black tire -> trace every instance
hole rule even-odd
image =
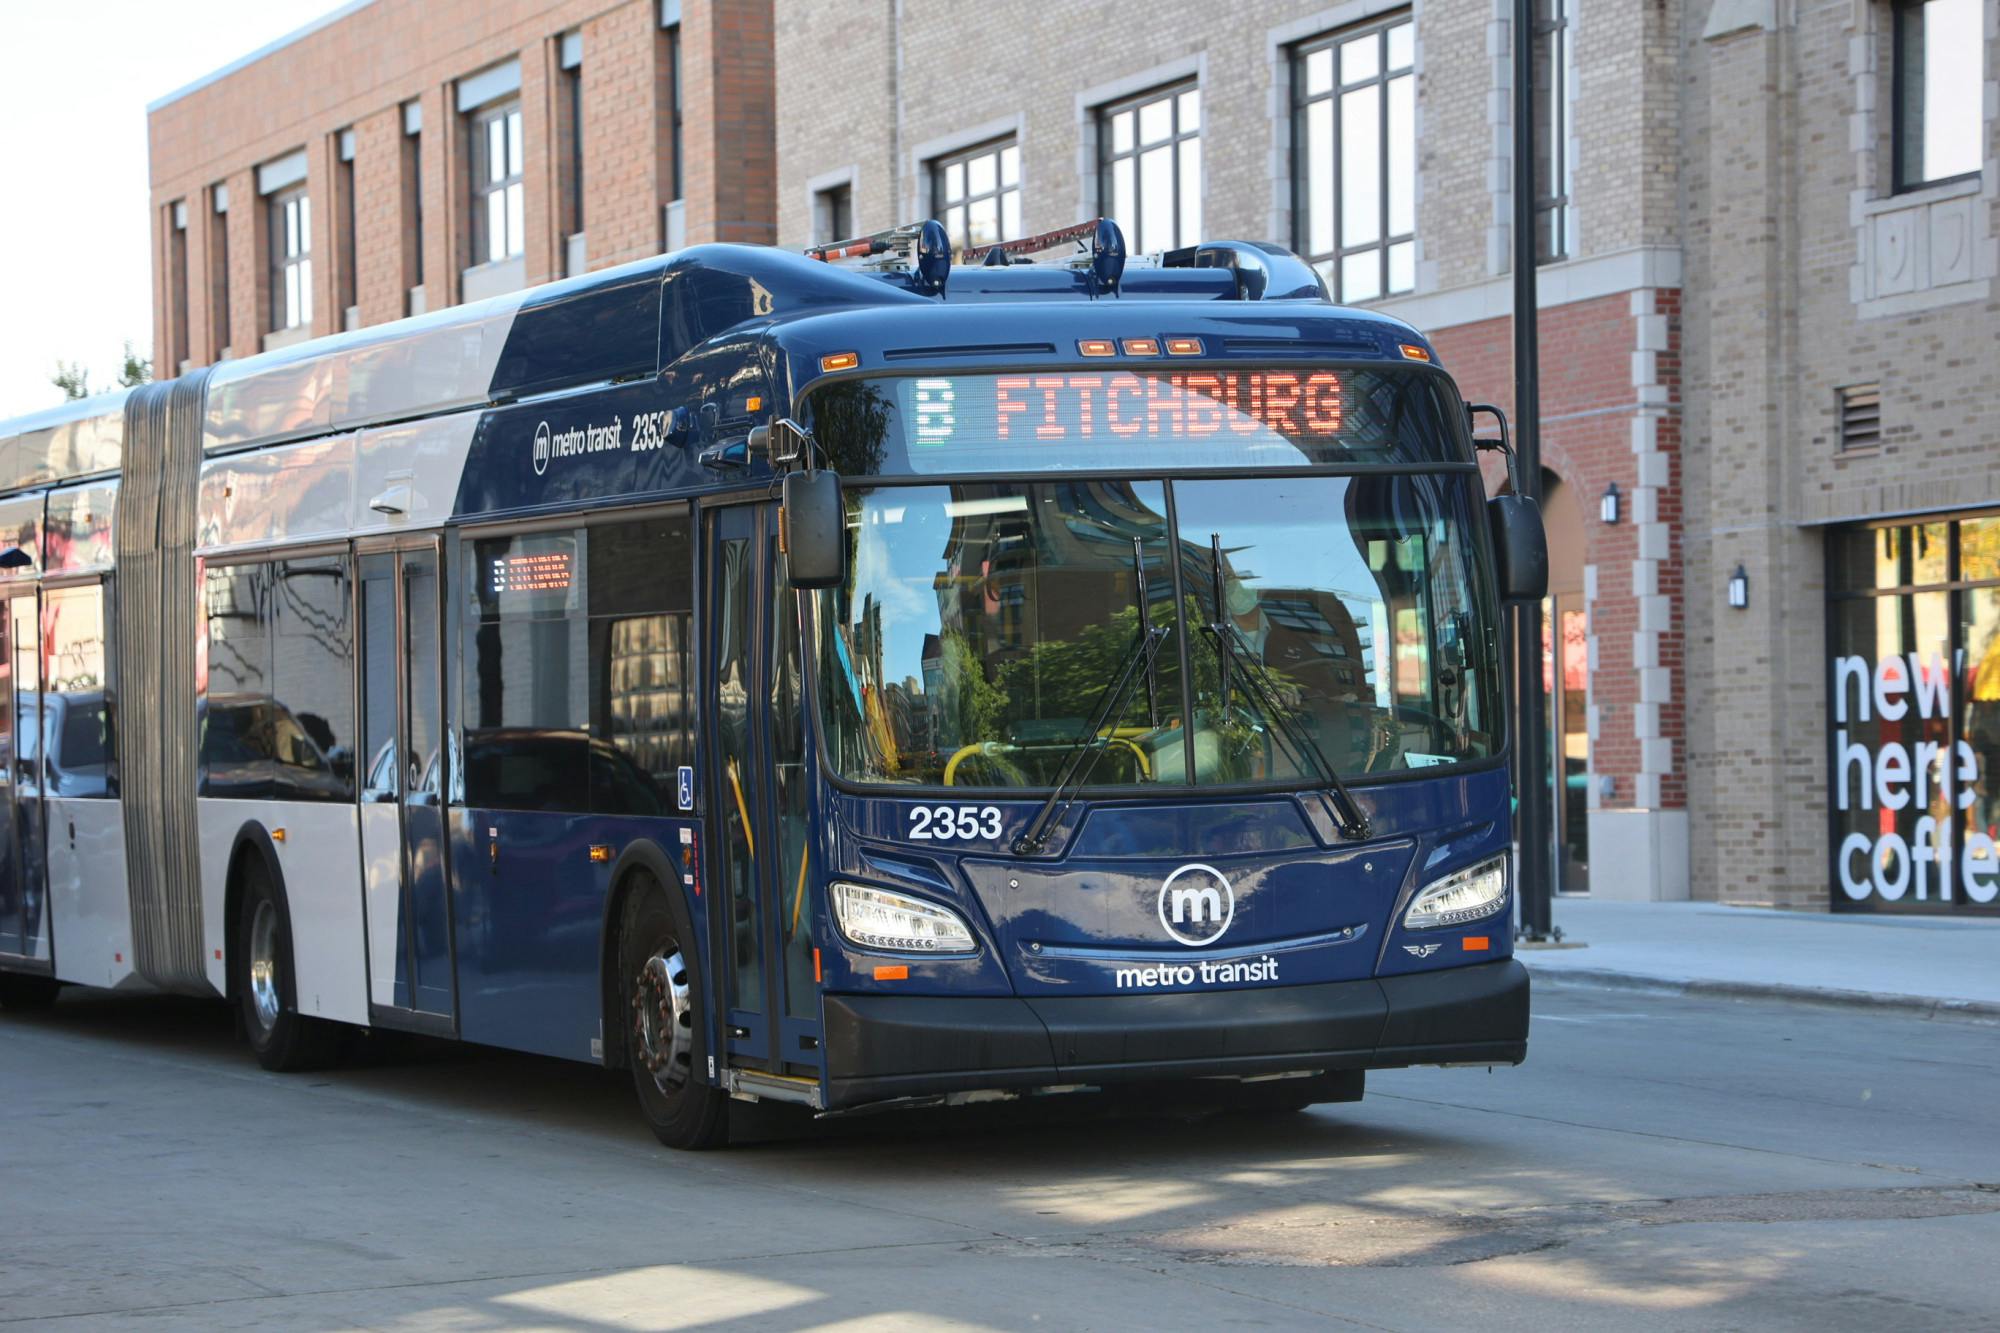
[[[32,1012],[46,1010],[54,1004],[62,984],[50,976],[0,972],[0,1008],[21,1012]]]
[[[238,1026],[259,1064],[270,1071],[291,1072],[320,1068],[333,1062],[339,1051],[341,1034],[337,1025],[297,1012],[289,915],[284,902],[261,858],[253,854],[244,863],[238,918],[230,952],[231,983],[236,1002]]]
[[[642,1113],[661,1144],[677,1149],[704,1150],[725,1144],[728,1132],[728,1097],[707,1081],[708,1055],[706,997],[696,939],[684,901],[644,874],[626,899],[619,934],[617,991],[623,1016],[634,1087]]]

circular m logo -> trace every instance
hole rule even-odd
[[[551,432],[547,422],[543,421],[538,425],[533,442],[533,468],[537,476],[544,474],[549,462],[551,451]]]
[[[1176,869],[1162,884],[1158,900],[1158,915],[1163,928],[1171,938],[1189,947],[1201,947],[1215,942],[1226,932],[1233,920],[1235,904],[1233,890],[1229,882],[1220,872],[1205,864],[1192,863]]]

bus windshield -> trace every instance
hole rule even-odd
[[[1500,750],[1500,696],[1480,565],[1466,525],[1459,474],[1400,475],[921,484],[848,489],[849,562],[846,586],[818,594],[819,707],[833,771],[849,782],[935,787],[1048,789],[1068,752],[1085,739],[1101,748],[1085,785],[1103,787],[1313,783],[1312,762],[1288,747],[1285,732],[1302,733],[1345,778],[1490,758]],[[1167,631],[1152,670],[1094,732],[1090,726],[1143,636],[1142,624]]]

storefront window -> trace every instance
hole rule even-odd
[[[1835,909],[2000,914],[1999,805],[1989,793],[1988,767],[2000,758],[2000,519],[1975,518],[1849,529],[1830,537],[1832,897]]]

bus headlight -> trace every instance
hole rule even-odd
[[[1502,910],[1508,903],[1507,855],[1503,854],[1440,878],[1420,890],[1406,912],[1404,922],[1408,929],[1424,929],[1456,925],[1486,917]]]
[[[841,934],[852,943],[865,948],[934,954],[975,953],[977,944],[967,924],[951,909],[894,891],[836,881],[831,888],[835,916]]]

